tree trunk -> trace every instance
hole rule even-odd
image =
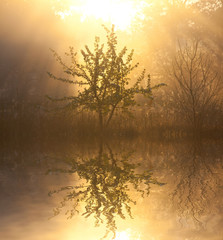
[[[102,113],[99,109],[98,115],[99,119],[99,134],[102,136],[104,132],[104,128],[103,117]]]

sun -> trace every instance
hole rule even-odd
[[[82,22],[93,16],[97,20],[101,20],[107,23],[115,24],[115,27],[121,30],[126,30],[131,27],[134,22],[138,21],[142,21],[144,18],[143,10],[147,4],[145,1],[127,0],[81,0],[83,1],[77,0],[70,0],[68,9],[62,12],[57,12],[64,20],[67,16],[71,16],[75,14],[79,14]]]

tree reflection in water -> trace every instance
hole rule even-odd
[[[217,195],[221,192],[222,174],[223,164],[219,156],[214,156],[217,154],[217,148],[215,152],[212,145],[212,152],[206,145],[204,148],[203,142],[195,141],[185,151],[181,151],[174,156],[177,160],[174,164],[172,171],[176,173],[175,178],[175,187],[171,195],[171,200],[177,210],[180,222],[183,226],[183,221],[191,219],[193,223],[201,229],[204,227],[208,220],[208,216],[218,213],[221,208],[222,200],[220,195]]]
[[[136,169],[141,165],[130,162],[131,153],[119,155],[114,155],[110,147],[106,144],[106,152],[103,148],[102,142],[100,145],[98,154],[94,157],[87,158],[79,157],[73,159],[65,160],[69,167],[66,169],[51,169],[51,171],[78,175],[80,179],[84,180],[84,184],[63,187],[49,193],[50,196],[55,193],[65,192],[63,200],[60,205],[60,206],[54,209],[54,215],[58,215],[70,200],[73,203],[72,208],[67,211],[68,218],[72,218],[75,213],[79,213],[78,208],[81,203],[85,203],[85,211],[81,214],[86,217],[94,216],[95,220],[95,226],[105,223],[107,229],[103,238],[106,238],[111,231],[113,234],[113,240],[116,236],[116,217],[118,216],[124,219],[128,216],[132,218],[131,205],[135,205],[136,202],[130,194],[132,189],[138,192],[142,197],[149,195],[150,189],[150,184],[156,184],[161,186],[164,185],[152,177],[152,170],[146,170],[141,173]]]

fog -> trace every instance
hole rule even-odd
[[[45,108],[46,96],[55,97],[62,97],[76,94],[79,86],[74,86],[49,78],[47,71],[59,76],[64,76],[63,69],[53,56],[49,49],[53,49],[70,64],[70,59],[64,55],[70,46],[74,46],[74,51],[78,53],[78,60],[83,61],[80,51],[87,44],[92,50],[95,36],[99,36],[102,42],[106,42],[106,34],[102,24],[109,28],[113,22],[104,21],[102,18],[73,10],[75,5],[79,6],[82,1],[40,1],[34,0],[30,1],[7,0],[0,2],[0,47],[1,51],[0,62],[0,100],[2,104],[2,111],[9,112],[14,109],[15,102],[36,104]],[[207,106],[208,110],[199,114],[203,117],[208,114],[210,118],[205,124],[212,121],[212,116],[216,116],[210,127],[220,125],[222,121],[221,96],[222,81],[220,80],[222,73],[222,54],[223,50],[222,37],[222,1],[155,1],[133,1],[135,7],[140,6],[138,15],[126,29],[120,29],[117,23],[116,32],[118,42],[118,49],[122,49],[126,45],[128,50],[134,49],[133,62],[140,63],[139,68],[130,74],[132,83],[134,83],[142,70],[146,68],[146,74],[151,74],[151,85],[163,83],[168,86],[154,92],[154,99],[151,106],[151,101],[145,101],[150,107],[145,108],[141,106],[140,111],[144,112],[145,121],[151,125],[155,122],[157,127],[167,125],[175,126],[184,121],[186,125],[196,124],[191,119],[189,106],[184,105],[173,107],[176,97],[178,83],[173,71],[176,57],[183,53],[186,47],[192,48],[192,42],[199,42],[199,54],[208,55],[212,64],[209,67],[211,72],[216,74],[214,85],[218,84],[216,92],[210,93],[215,95],[215,99]],[[185,96],[181,95],[181,100],[191,102],[190,97],[186,100]],[[143,79],[142,86],[146,86],[147,79]],[[195,104],[203,108],[201,102]],[[210,84],[210,79],[206,79],[207,84]],[[199,67],[194,63],[193,69]],[[207,68],[202,66],[200,72]],[[159,125],[155,118],[158,117]],[[147,119],[148,115],[152,120]],[[182,69],[178,71],[188,71]],[[34,113],[35,109],[30,111]]]
[[[139,240],[222,240],[223,209],[222,204],[223,189],[222,185],[223,153],[222,147],[223,125],[223,0],[35,0],[0,0],[0,7],[0,235],[6,240],[32,239]]]

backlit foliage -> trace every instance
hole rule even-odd
[[[106,46],[100,43],[99,37],[95,37],[94,49],[92,52],[86,44],[85,50],[81,50],[83,62],[79,62],[77,59],[77,54],[71,46],[70,48],[70,52],[65,54],[71,58],[71,65],[67,65],[57,53],[52,50],[57,60],[61,65],[65,74],[69,75],[69,78],[61,78],[49,73],[49,77],[71,84],[79,85],[78,92],[76,95],[59,99],[52,99],[58,101],[67,101],[69,107],[82,110],[86,109],[97,113],[98,115],[100,130],[104,127],[108,126],[116,110],[124,112],[129,112],[129,108],[136,105],[135,95],[140,93],[147,97],[152,98],[152,90],[163,85],[164,84],[159,84],[152,87],[150,85],[150,75],[147,79],[147,87],[143,88],[140,84],[145,76],[145,71],[144,69],[137,79],[131,83],[130,73],[138,67],[139,63],[133,64],[133,50],[128,54],[125,46],[119,53],[117,50],[117,38],[113,26],[111,30],[104,27],[107,33],[107,41]]]

